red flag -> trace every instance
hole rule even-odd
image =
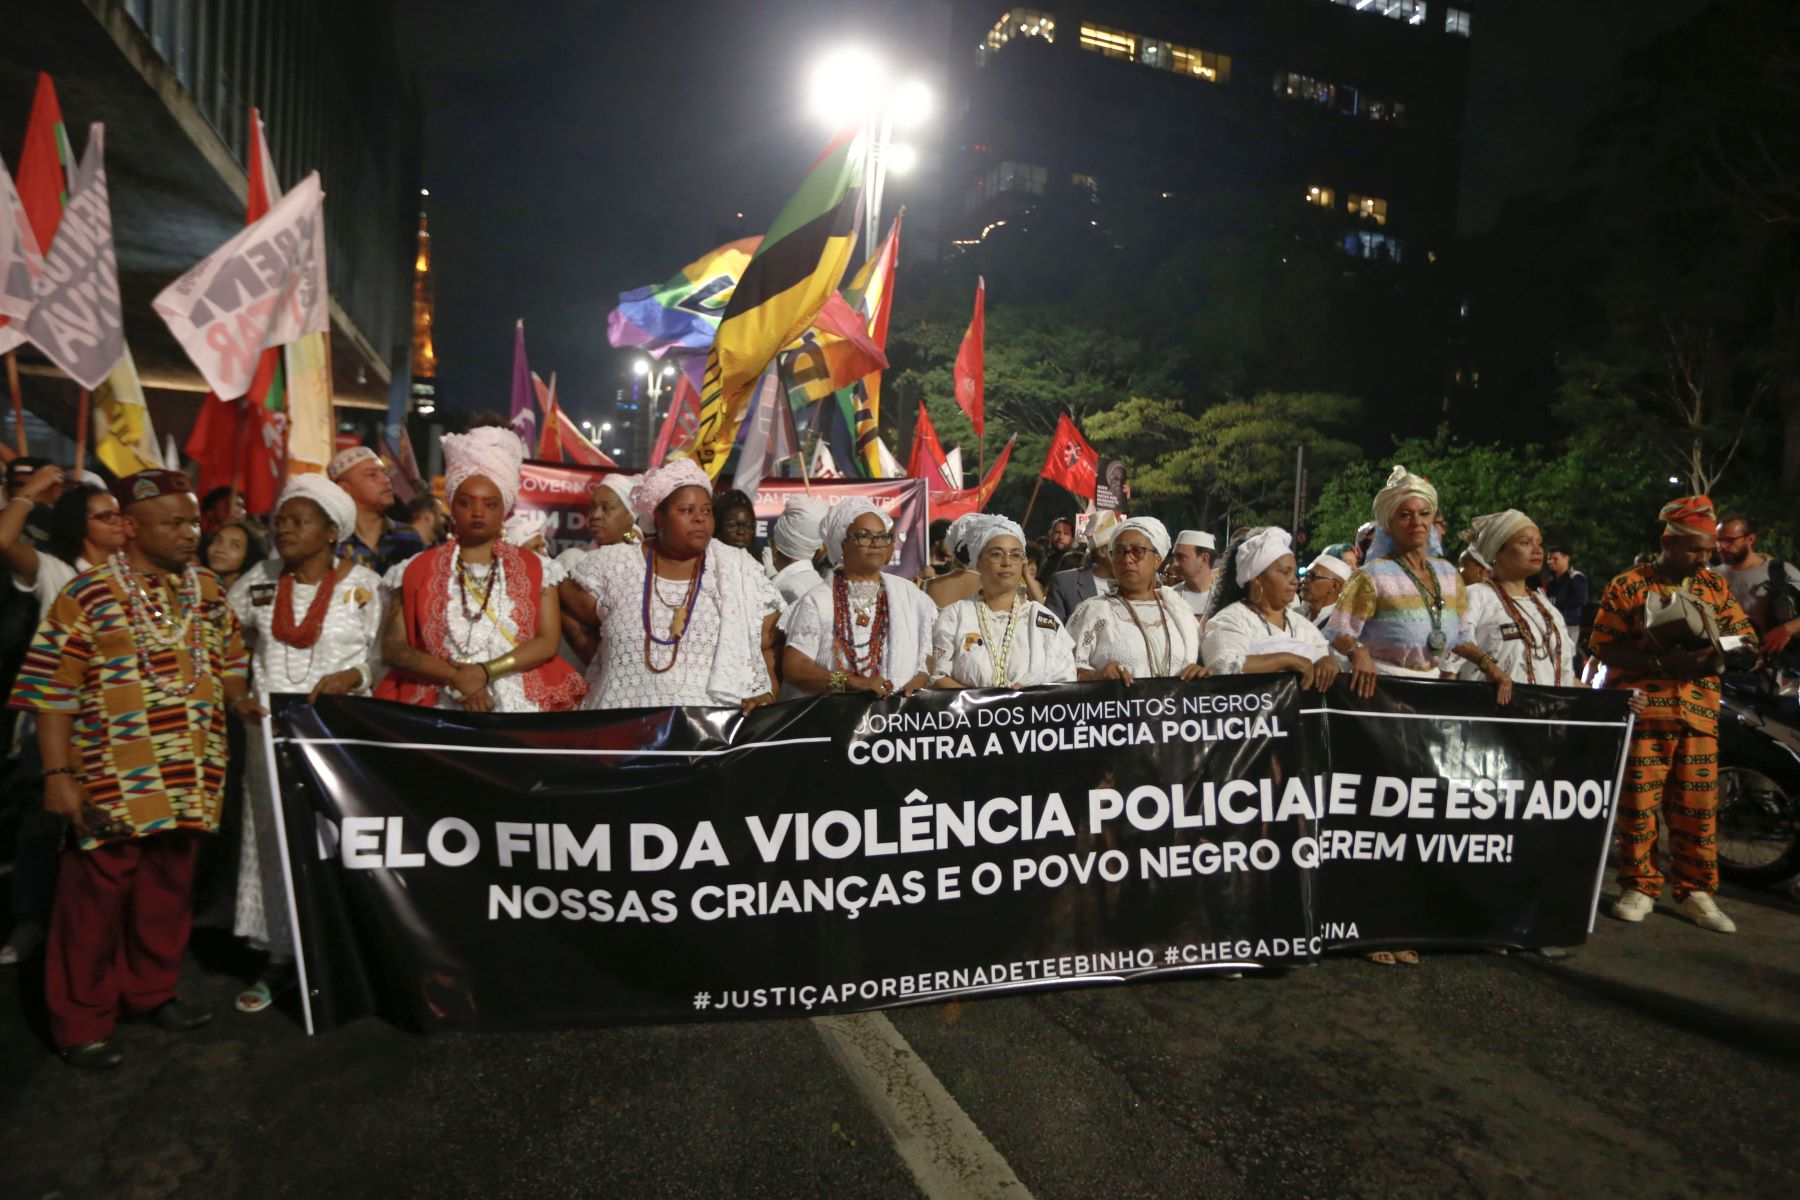
[[[1005,470],[1016,441],[1015,434],[1008,442],[987,472],[979,486],[975,488],[931,492],[930,503],[933,517],[953,520],[970,512],[982,511],[990,500]]]
[[[195,462],[198,470],[196,490],[202,497],[216,487],[235,485],[239,445],[239,426],[243,405],[233,402],[222,402],[209,392],[202,401],[198,417],[185,446],[185,455]]]
[[[700,405],[699,395],[687,373],[684,369],[678,373],[675,397],[659,433],[649,466],[660,468],[671,451],[688,445],[698,428]]]
[[[15,185],[40,251],[47,254],[60,223],[69,188],[69,174],[73,167],[73,157],[64,126],[59,102],[51,77],[46,73],[40,73],[18,162]],[[0,315],[0,327],[7,325],[11,319]]]
[[[555,418],[557,412],[556,389],[556,373],[552,372],[551,383],[547,386],[533,371],[530,376],[544,420],[535,454],[540,461],[563,462],[563,449]]]
[[[557,431],[560,456],[556,461],[572,461],[581,465],[615,467],[619,465],[581,434],[567,414],[556,408],[551,410],[547,425]]]
[[[921,400],[906,472],[909,477],[924,478],[935,482],[941,479],[947,456],[931,422],[926,405]]]
[[[1081,499],[1092,499],[1095,494],[1099,459],[1098,452],[1086,441],[1066,413],[1060,417],[1055,435],[1049,447],[1041,473],[1042,477],[1060,485]]]
[[[978,277],[973,316],[955,361],[954,372],[954,386],[957,403],[968,416],[978,438],[984,434],[984,324],[985,284],[983,278]]]

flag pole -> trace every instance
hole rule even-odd
[[[1040,474],[1036,482],[1021,524],[1022,528],[1026,527],[1043,482],[1044,477]]]
[[[6,353],[6,370],[10,391],[12,408],[15,424],[15,435],[18,454],[24,457],[28,452],[20,383],[15,350]]]
[[[74,470],[78,476],[85,468],[86,446],[89,432],[91,395],[89,389],[82,387],[79,394]]]

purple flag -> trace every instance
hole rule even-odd
[[[528,448],[535,448],[538,444],[538,420],[530,372],[527,362],[522,318],[516,324],[515,346],[512,376],[510,423]]]

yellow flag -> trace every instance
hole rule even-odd
[[[96,455],[115,476],[120,478],[146,470],[163,468],[164,464],[133,357],[128,347],[119,363],[91,396]]]
[[[288,427],[287,475],[324,472],[334,454],[334,435],[333,394],[326,331],[306,336],[286,346]]]

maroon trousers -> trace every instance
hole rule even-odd
[[[178,830],[85,851],[71,848],[62,851],[46,947],[46,989],[52,1039],[63,1050],[109,1036],[119,1015],[149,1012],[176,996],[181,963],[190,936],[192,888],[201,835]]]

